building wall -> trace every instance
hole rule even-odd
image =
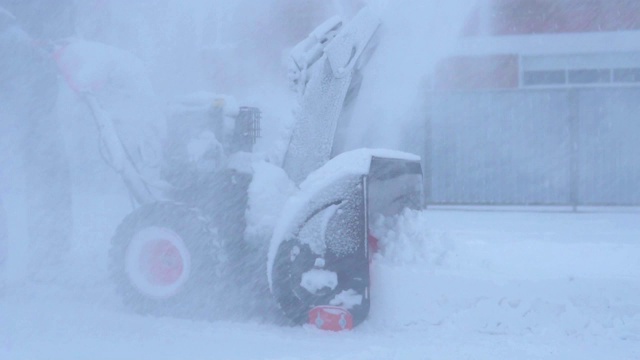
[[[640,1],[632,0],[480,0],[465,26],[452,54],[438,63],[434,75],[434,87],[447,90],[496,89],[551,85],[558,86],[638,83],[640,75]]]
[[[492,36],[546,34],[551,33],[573,33],[640,30],[640,2],[633,0],[479,0],[463,31],[464,36]]]
[[[640,1],[622,0],[483,0],[470,18],[453,53],[438,64],[433,75],[428,131],[429,149],[425,157],[427,165],[427,191],[431,203],[458,204],[563,204],[586,205],[640,205],[640,94]]]

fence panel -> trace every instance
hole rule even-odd
[[[579,102],[579,115],[578,194],[579,203],[586,205],[640,205],[640,89],[635,88],[611,89],[586,89],[580,91]]]
[[[569,202],[570,171],[569,112],[566,92],[556,91],[535,91],[519,92],[506,91],[502,92],[474,92],[437,94],[432,103],[431,136],[432,141],[430,157],[431,177],[431,203],[487,204],[552,204]]]
[[[474,92],[456,92],[432,94],[428,150],[426,156],[427,193],[431,204],[499,204],[522,205],[530,204],[621,205],[640,205],[640,88],[603,88],[598,89],[556,89]]]

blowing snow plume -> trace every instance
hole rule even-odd
[[[444,2],[432,0],[400,0],[391,2],[379,1],[371,1],[369,5],[379,12],[382,22],[379,32],[379,43],[369,62],[362,71],[362,82],[359,94],[352,106],[351,113],[338,131],[342,139],[337,139],[336,150],[340,152],[364,146],[390,148],[421,153],[419,143],[411,141],[410,135],[420,131],[424,123],[425,92],[429,82],[429,78],[438,60],[447,55],[456,40],[469,14],[476,2],[467,0],[457,0]]]

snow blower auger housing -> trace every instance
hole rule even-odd
[[[370,305],[369,266],[372,254],[370,250],[371,242],[376,241],[370,230],[370,225],[377,217],[397,215],[406,208],[419,209],[423,202],[422,173],[419,156],[394,151],[361,149],[339,155],[313,173],[301,184],[299,193],[291,198],[285,206],[282,219],[276,227],[269,251],[268,270],[270,288],[281,309],[294,324],[303,324],[307,322],[321,329],[338,330],[348,329],[362,322],[368,314]]]

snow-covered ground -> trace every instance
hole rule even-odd
[[[107,275],[106,260],[108,239],[120,219],[129,209],[125,202],[119,204],[107,195],[86,194],[75,198],[77,227],[75,243],[67,265],[59,267],[53,281],[12,281],[0,290],[0,359],[396,359],[639,359],[640,354],[640,212],[636,209],[590,209],[577,213],[555,209],[486,209],[436,208],[406,214],[394,229],[383,236],[384,254],[376,255],[372,267],[372,308],[368,321],[350,332],[334,333],[303,327],[285,327],[250,317],[246,320],[208,320],[146,317],[131,313],[121,304]]]

